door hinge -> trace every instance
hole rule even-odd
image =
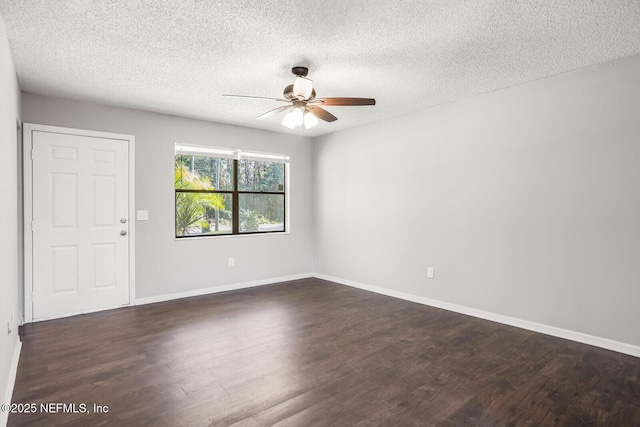
[[[32,148],[30,152],[30,157],[33,162],[34,156],[34,151]]]
[[[34,229],[34,221],[31,221],[31,230],[33,233]]]

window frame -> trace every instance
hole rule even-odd
[[[177,143],[174,153],[174,168],[176,159],[179,156],[209,157],[222,159],[227,158],[232,159],[232,190],[187,189],[177,188],[174,182],[174,238],[179,239],[239,236],[249,235],[284,234],[288,233],[288,187],[289,165],[289,156],[277,154],[250,152],[246,152],[239,150],[225,149],[212,147],[192,146],[185,146]],[[208,234],[178,235],[176,230],[177,212],[177,195],[181,193],[195,193],[231,195],[232,202],[231,213],[232,229],[231,233]],[[283,230],[254,231],[240,232],[240,194],[277,195],[283,197]],[[261,191],[239,190],[239,168],[240,160],[250,160],[268,163],[281,163],[283,167],[283,191]],[[178,151],[178,146],[193,148],[197,150],[211,149],[211,154],[197,154],[197,152],[183,153]],[[215,155],[217,149],[233,153],[233,157]]]

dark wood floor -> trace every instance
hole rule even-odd
[[[108,414],[10,414],[9,425],[81,426],[110,425],[133,426],[375,426],[461,426],[598,425],[629,426],[640,425],[640,359],[621,354],[314,279],[308,279],[252,289],[117,310],[28,325],[23,328],[23,345],[13,402],[68,403],[108,406]]]

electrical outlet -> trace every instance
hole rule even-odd
[[[431,279],[434,279],[434,268],[432,267],[428,267],[427,272],[427,277]]]
[[[234,258],[232,257],[228,259],[228,266],[230,267],[234,267],[235,263],[234,262]]]

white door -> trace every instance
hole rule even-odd
[[[32,146],[32,286],[33,320],[59,317],[117,307],[129,304],[129,160],[128,141],[124,140],[33,130],[31,134]]]

